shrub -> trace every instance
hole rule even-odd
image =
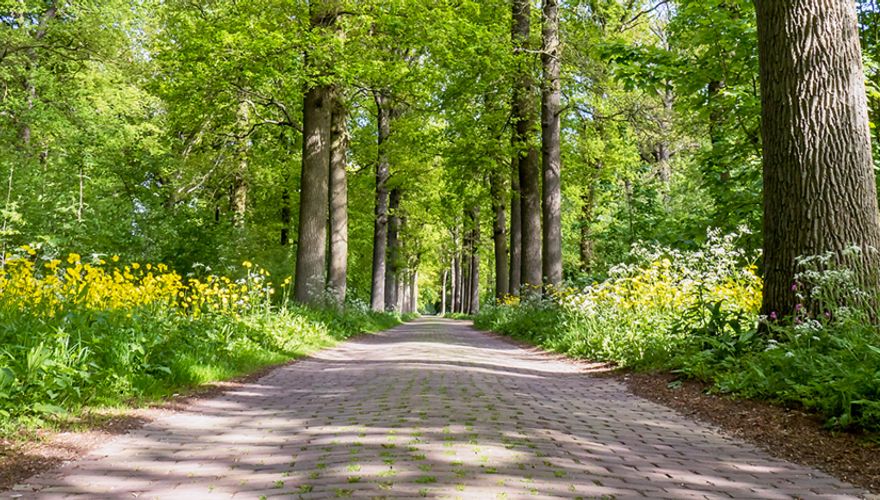
[[[574,356],[614,362],[624,366],[670,368],[681,353],[703,345],[690,333],[701,330],[708,338],[735,334],[741,323],[756,322],[760,301],[761,281],[753,264],[743,265],[744,255],[735,246],[738,235],[723,236],[712,230],[706,244],[697,251],[684,252],[662,247],[648,248],[636,246],[631,253],[632,263],[612,268],[608,279],[579,290],[567,289],[553,292],[549,297],[524,300],[517,306],[503,305],[485,308],[475,322],[480,327],[499,330]]]

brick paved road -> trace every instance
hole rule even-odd
[[[361,338],[273,372],[258,381],[214,398],[197,401],[189,411],[170,415],[105,445],[79,461],[33,479],[4,495],[31,498],[229,498],[287,497],[292,498],[364,497],[523,498],[854,498],[862,493],[822,473],[768,457],[752,446],[723,437],[711,429],[628,393],[618,382],[581,375],[575,366],[535,354],[474,331],[464,322],[424,319],[381,334]]]

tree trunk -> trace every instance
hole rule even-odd
[[[467,232],[465,238],[465,243],[462,249],[461,265],[462,281],[462,293],[460,313],[465,314],[469,312],[471,305],[471,290],[472,282],[470,278],[471,272],[470,232]]]
[[[296,269],[295,298],[299,302],[313,304],[320,300],[325,282],[327,225],[328,219],[328,197],[330,146],[330,89],[326,86],[317,86],[307,90],[304,101],[303,114],[303,145],[299,223]]]
[[[457,252],[452,261],[452,291],[450,299],[451,305],[451,312],[456,313],[460,311],[461,289],[461,271],[460,262]]]
[[[397,282],[398,294],[397,292],[398,302],[397,311],[401,313],[407,313],[407,306],[409,298],[409,270],[405,270],[399,274]]]
[[[417,268],[412,271],[411,279],[410,292],[410,299],[409,312],[414,314],[418,312],[419,287],[418,284],[418,272]]]
[[[449,273],[449,269],[444,269],[442,274],[441,297],[441,303],[440,316],[445,316],[446,312],[447,298],[447,278]]]
[[[450,260],[450,284],[448,304],[448,309],[451,313],[455,311],[455,297],[457,286],[455,268],[455,257],[453,256]]]
[[[514,91],[512,116],[515,123],[515,141],[519,155],[518,159],[519,183],[521,202],[521,283],[528,288],[528,293],[536,293],[542,284],[541,223],[542,219],[539,157],[532,138],[537,119],[537,112],[535,104],[535,91],[528,58],[531,8],[529,0],[513,0],[513,22],[512,34],[514,51],[518,59],[518,76]]]
[[[506,219],[506,195],[502,176],[500,172],[494,171],[491,177],[491,192],[494,214],[493,228],[495,272],[495,297],[500,300],[507,295],[509,291],[508,261],[507,248]]]
[[[839,251],[850,245],[880,248],[880,224],[870,143],[870,134],[855,3],[838,0],[756,0],[762,101],[764,204],[764,293],[762,310],[764,314],[784,316],[793,312],[797,301],[793,287],[797,257]],[[874,289],[878,283],[878,253],[866,251],[848,264],[857,264],[857,281]]]
[[[460,253],[455,259],[455,277],[456,281],[455,294],[455,310],[452,312],[462,313],[462,305],[464,294],[464,276],[462,276],[464,269],[462,265]]]
[[[470,211],[469,215],[472,225],[470,241],[470,269],[469,276],[470,280],[469,293],[470,291],[468,314],[473,315],[478,314],[480,309],[479,284],[480,257],[479,253],[480,239],[479,205],[475,205]]]
[[[401,190],[395,186],[390,193],[387,242],[387,258],[385,280],[385,305],[386,311],[400,311],[398,303],[398,281],[400,252],[399,243],[400,218],[398,212],[401,199]]]
[[[560,59],[558,0],[544,0],[543,11],[543,37],[544,45],[541,55],[544,74],[542,89],[542,149],[543,181],[542,185],[543,229],[542,265],[543,277],[547,284],[558,287],[562,281],[561,189],[560,178],[561,173],[560,114],[561,110]]]
[[[287,186],[287,182],[285,179],[285,185],[282,191],[281,202],[281,210],[280,215],[281,223],[280,242],[281,246],[285,246],[289,245],[291,218],[291,207],[290,192]]]
[[[329,202],[329,181],[332,92],[329,85],[311,83],[306,89],[303,102],[303,146],[300,191],[299,224],[294,296],[297,301],[314,305],[320,301],[325,287]],[[338,8],[327,2],[315,2],[310,5],[310,24],[315,33],[334,24]],[[325,73],[328,68],[316,65],[315,59],[306,53],[305,66],[309,75]]]
[[[339,304],[344,304],[346,295],[348,248],[348,201],[346,163],[346,158],[348,146],[347,125],[347,111],[338,94],[334,96],[331,114],[331,131],[330,174],[329,181],[330,217],[329,221],[330,241],[328,265],[328,288]]]
[[[510,200],[511,211],[509,257],[509,283],[508,290],[511,295],[519,297],[521,280],[521,267],[522,263],[521,258],[522,245],[521,232],[522,227],[521,222],[521,200],[519,186],[519,160],[517,154],[512,161],[511,190],[511,196]]]
[[[390,134],[390,113],[387,95],[375,91],[374,96],[377,108],[378,140],[378,155],[376,171],[376,194],[373,247],[371,295],[371,307],[373,311],[385,311],[385,285],[388,213],[388,198],[387,183],[390,173],[390,167],[386,143]]]

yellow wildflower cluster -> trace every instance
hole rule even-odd
[[[595,314],[608,307],[619,313],[627,311],[638,315],[651,314],[666,314],[680,312],[699,304],[721,303],[723,310],[741,312],[751,315],[757,314],[761,303],[762,281],[753,265],[743,269],[736,273],[703,273],[690,275],[668,259],[658,259],[644,266],[630,268],[601,283],[595,283],[584,290],[562,289],[554,291],[553,296],[557,302],[586,314]]]
[[[248,278],[237,281],[213,275],[200,279],[186,279],[163,264],[144,264],[133,262],[122,265],[118,256],[111,257],[112,265],[102,259],[92,263],[84,263],[80,255],[72,253],[63,259],[42,260],[34,257],[36,253],[30,246],[24,246],[24,257],[8,256],[0,273],[0,303],[37,314],[53,317],[69,309],[106,310],[128,310],[146,306],[155,306],[172,309],[178,313],[195,317],[207,313],[221,313],[236,314],[267,300],[274,291],[268,280],[268,272],[247,261]]]

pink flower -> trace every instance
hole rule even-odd
[[[770,319],[775,321],[776,320],[778,319],[777,313],[774,311],[773,310],[770,314]]]

